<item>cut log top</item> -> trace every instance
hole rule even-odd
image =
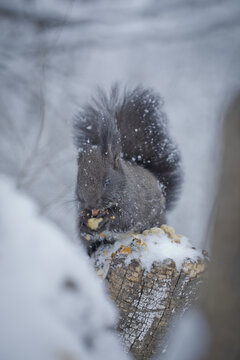
[[[109,294],[119,309],[120,319],[118,326],[125,348],[133,353],[135,359],[148,359],[158,351],[166,351],[168,346],[166,334],[173,319],[173,313],[182,314],[198,296],[198,291],[207,262],[206,254],[194,248],[186,237],[176,234],[173,228],[167,225],[162,225],[161,228],[153,228],[145,231],[141,234],[125,234],[120,236],[114,244],[103,244],[93,256],[97,275],[107,280]]]

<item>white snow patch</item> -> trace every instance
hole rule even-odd
[[[80,248],[75,247],[53,224],[38,215],[37,209],[31,201],[17,191],[8,179],[0,177],[0,195],[1,199],[0,208],[0,286],[1,290],[0,301],[0,359],[19,360],[87,359],[91,360],[112,359],[113,351],[115,359],[126,359],[126,355],[122,352],[118,340],[110,330],[116,320],[114,308],[105,296],[102,286],[96,278]]]
[[[112,245],[108,246],[104,245],[104,252],[101,247],[96,254],[97,267],[103,266],[105,276],[109,267],[109,263],[105,260],[110,258],[111,254],[119,249],[121,245],[128,246],[133,242],[133,238],[143,240],[147,245],[134,245],[131,249],[131,253],[126,256],[125,262],[127,266],[132,260],[137,258],[141,260],[142,267],[148,271],[150,271],[151,267],[154,262],[163,262],[164,260],[171,259],[176,263],[176,268],[179,273],[184,262],[189,259],[192,263],[204,258],[204,257],[200,251],[193,247],[189,239],[184,236],[181,236],[180,243],[175,242],[165,233],[143,235],[141,234],[134,235],[129,233],[123,234],[113,234],[114,237],[119,239]]]
[[[157,261],[161,262],[167,259],[172,259],[176,263],[176,267],[179,272],[185,260],[190,259],[195,262],[200,258],[204,258],[200,251],[193,249],[191,243],[187,238],[183,236],[180,243],[172,242],[170,238],[165,234],[158,235],[156,234],[150,234],[146,236],[142,235],[138,237],[145,241],[148,246],[146,249],[141,249],[140,253],[142,256],[141,261],[144,268],[149,271],[151,268],[153,262]],[[144,250],[144,256],[142,255]],[[130,261],[131,253],[129,259]]]

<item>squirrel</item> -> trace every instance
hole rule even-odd
[[[172,208],[178,197],[182,182],[181,156],[178,147],[171,137],[168,130],[168,119],[162,110],[163,100],[153,89],[138,86],[132,90],[126,89],[121,92],[118,85],[114,85],[111,89],[109,97],[103,90],[98,89],[97,97],[93,98],[92,102],[85,104],[75,117],[73,121],[73,138],[78,151],[78,171],[76,189],[76,195],[78,206],[78,229],[82,240],[90,256],[102,242],[115,241],[107,239],[105,233],[124,232],[140,232],[146,229],[166,223],[166,212]]]

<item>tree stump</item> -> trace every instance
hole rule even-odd
[[[97,274],[106,278],[109,294],[119,309],[120,317],[118,328],[120,333],[126,350],[132,352],[135,359],[150,359],[157,351],[165,352],[168,344],[166,335],[169,329],[174,323],[175,315],[180,315],[197,299],[201,282],[206,265],[206,257],[190,246],[188,250],[196,251],[196,256],[184,260],[181,265],[177,267],[174,259],[169,258],[167,254],[161,257],[161,261],[155,260],[147,269],[144,265],[144,258],[148,255],[146,245],[152,241],[156,241],[156,235],[159,241],[165,241],[168,236],[169,246],[179,246],[181,249],[181,244],[176,244],[172,237],[168,234],[161,232],[158,235],[154,234],[153,239],[141,237],[133,237],[123,245],[121,240],[113,245],[103,245],[94,256]],[[149,250],[153,251],[154,247]]]

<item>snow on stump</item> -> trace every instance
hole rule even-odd
[[[207,263],[207,257],[201,252],[192,247],[188,239],[180,235],[176,235],[174,230],[169,226],[163,224],[161,228],[154,228],[145,231],[141,234],[130,234],[120,237],[118,241],[111,245],[103,244],[93,256],[97,273],[101,277],[106,279],[110,296],[116,304],[120,313],[118,328],[125,346],[127,350],[132,352],[135,359],[150,359],[157,351],[165,352],[168,346],[166,333],[174,323],[174,315],[181,315],[198,297],[199,289]]]

